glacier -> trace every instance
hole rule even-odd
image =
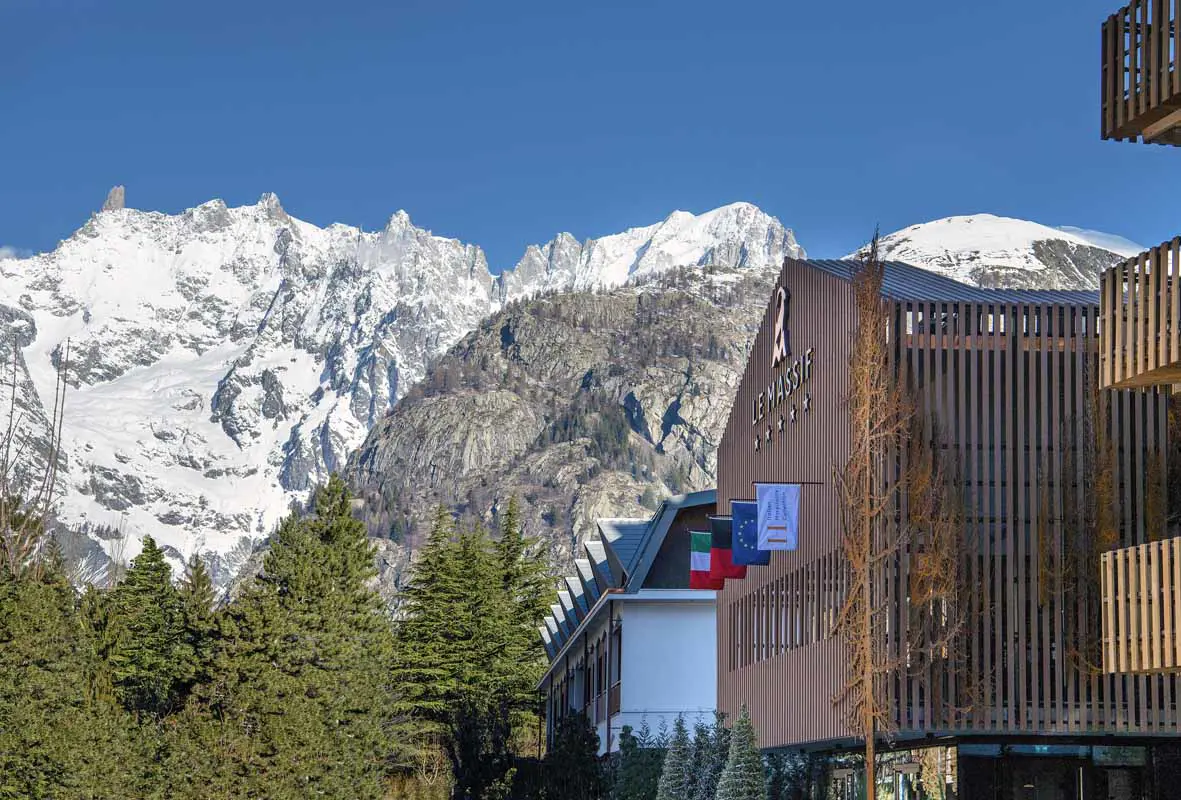
[[[35,450],[46,441],[54,381],[69,342],[68,380],[56,511],[59,522],[88,534],[86,578],[100,580],[109,566],[135,557],[145,534],[155,537],[176,569],[194,551],[209,562],[220,586],[229,582],[261,539],[309,488],[343,465],[371,428],[443,352],[505,303],[541,292],[612,287],[665,269],[711,264],[765,270],[776,270],[785,256],[805,256],[792,231],[750,203],[735,203],[698,215],[678,211],[656,224],[581,242],[568,233],[529,248],[515,267],[493,274],[481,248],[417,228],[401,210],[378,232],[340,224],[320,227],[290,216],[269,192],[252,205],[230,207],[216,199],[174,215],[108,204],[54,251],[27,257],[0,256],[0,322],[4,383],[16,387],[20,437]]]

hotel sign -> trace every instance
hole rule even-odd
[[[811,398],[807,391],[812,372],[814,349],[809,347],[799,358],[794,358],[790,340],[790,313],[791,293],[786,287],[777,287],[773,304],[774,314],[771,331],[771,358],[772,378],[770,383],[752,402],[751,416],[753,428],[767,421],[766,440],[770,445],[772,429],[769,418],[774,412],[779,411],[778,429],[781,433],[784,429],[785,418],[794,424],[797,416],[797,406],[794,399],[803,390],[802,412],[806,413],[810,410]],[[755,439],[755,449],[759,450],[762,437],[757,435]]]

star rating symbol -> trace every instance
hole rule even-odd
[[[761,437],[756,435],[754,438],[754,448],[757,453],[760,449]]]
[[[805,395],[803,403],[803,410],[806,414],[810,411],[811,400],[810,393]]]
[[[796,406],[793,404],[790,410],[790,419],[793,424],[796,422],[797,413]]]
[[[781,415],[778,420],[778,430],[781,434],[784,430],[785,426],[785,421],[783,416]]]
[[[770,426],[768,426],[765,436],[766,436],[766,442],[768,446],[772,444],[772,431]]]

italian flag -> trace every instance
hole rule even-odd
[[[712,536],[710,532],[701,532],[693,531],[689,533],[691,538],[690,559],[691,557],[689,584],[689,589],[716,590],[723,588],[725,579],[717,578],[711,578],[710,571]]]

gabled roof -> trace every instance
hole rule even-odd
[[[601,593],[601,589],[596,582],[591,562],[589,559],[575,559],[575,566],[579,581],[583,587],[586,603],[589,609],[599,597]]]
[[[711,489],[670,497],[663,501],[651,520],[647,522],[642,538],[637,544],[632,566],[627,572],[627,582],[625,587],[628,592],[636,592],[640,590],[676,516],[682,510],[716,503],[716,490]]]
[[[560,603],[555,603],[550,606],[552,614],[558,625],[564,637],[568,637],[575,627],[568,622],[565,612]]]
[[[896,261],[884,261],[883,295],[898,300],[943,301],[981,303],[1014,303],[1080,305],[1099,305],[1099,291],[989,289],[972,286],[922,268]],[[860,262],[852,260],[807,259],[804,264],[846,280],[851,280],[855,270],[860,267]]]
[[[575,622],[577,621],[573,599],[569,592],[561,589],[558,593],[559,602],[565,615],[570,619]]]
[[[564,580],[569,594],[574,604],[574,612],[580,621],[585,616],[589,609],[586,599],[584,587],[580,579],[575,576],[567,576]]]
[[[609,563],[606,548],[602,541],[593,540],[585,542],[584,547],[591,563],[592,570],[600,595],[607,590],[616,586],[616,578]]]
[[[601,539],[607,547],[608,556],[612,563],[613,571],[621,576],[631,574],[650,523],[650,519],[630,518],[610,518],[597,520],[597,526]]]

